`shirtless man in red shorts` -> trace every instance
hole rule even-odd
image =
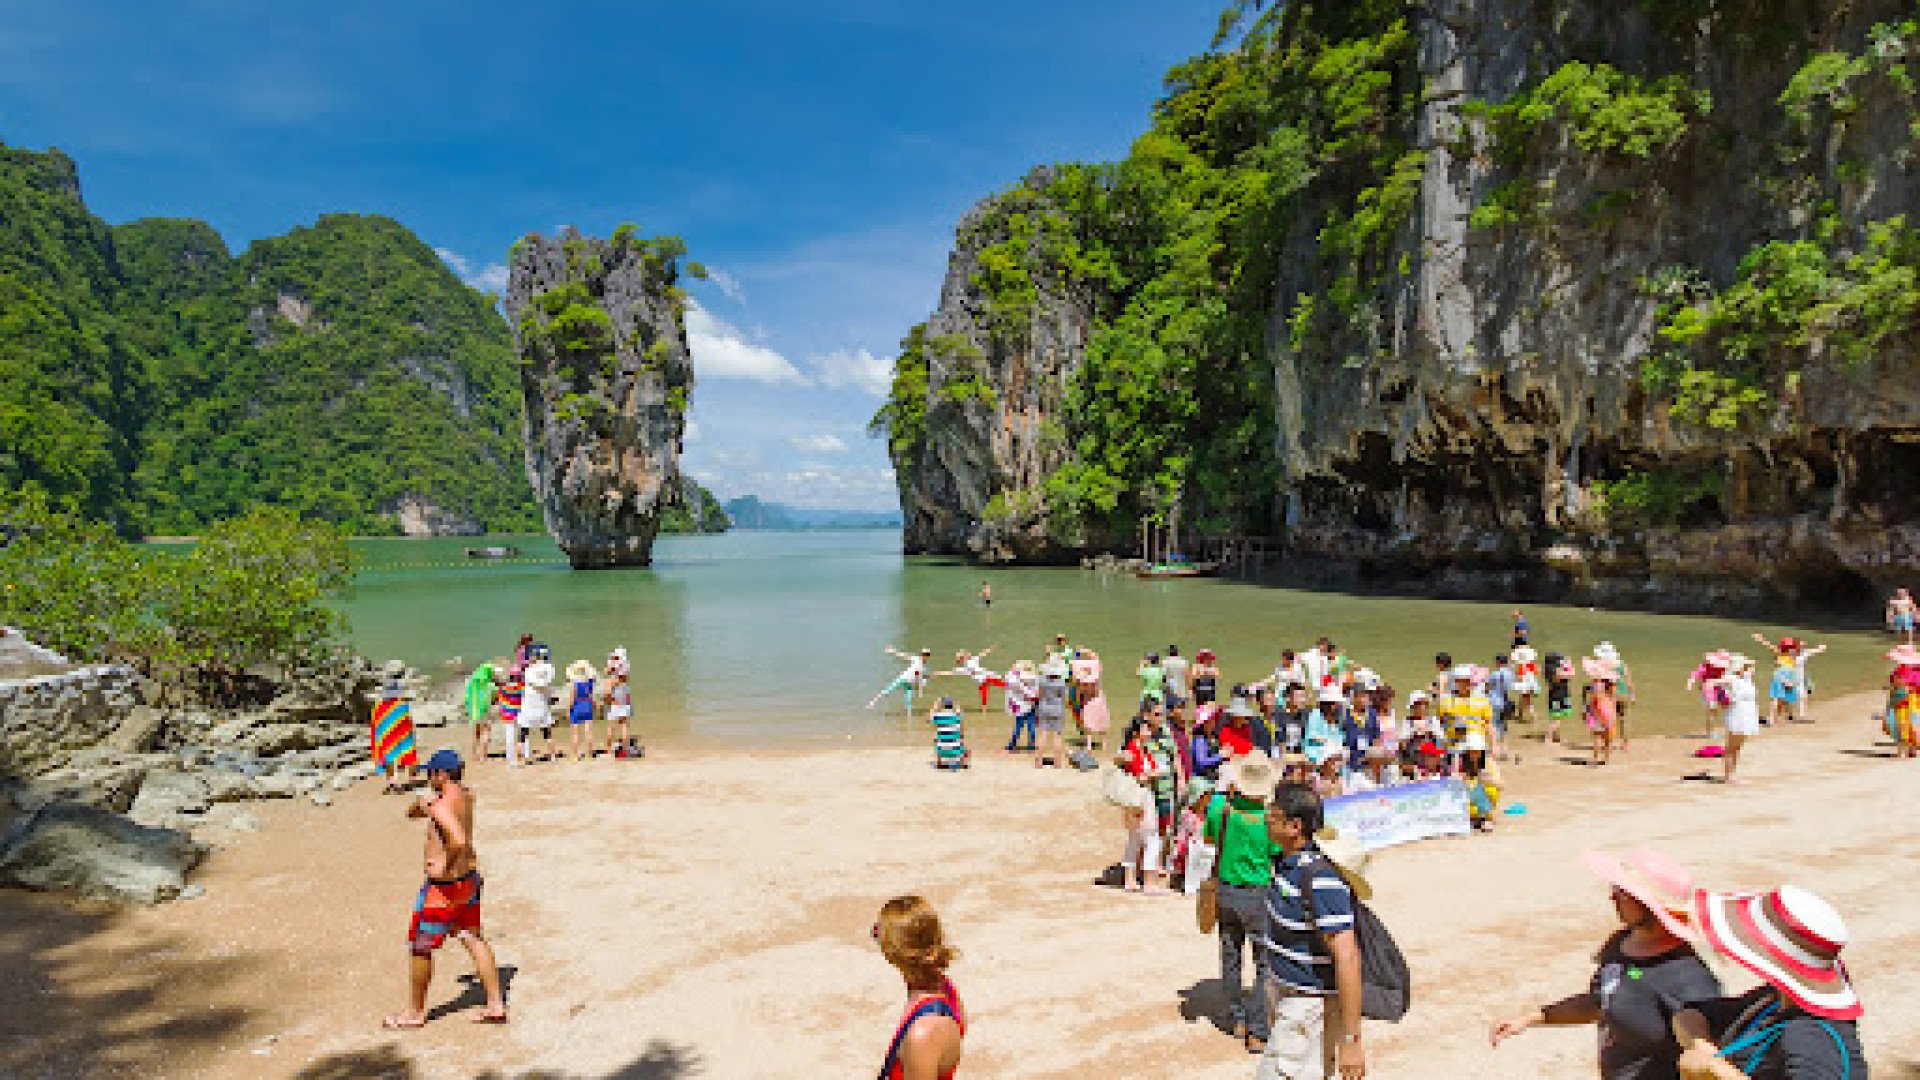
[[[415,903],[409,930],[411,954],[411,994],[409,1010],[386,1017],[385,1027],[398,1029],[419,1028],[426,1024],[426,997],[433,971],[432,955],[450,935],[459,938],[469,952],[486,996],[486,1008],[475,1022],[497,1024],[506,1023],[507,1012],[494,953],[482,935],[480,916],[481,881],[472,840],[474,794],[462,785],[463,762],[455,751],[442,748],[427,763],[426,772],[431,794],[418,798],[408,807],[409,818],[426,818],[429,824],[425,853],[426,880]]]

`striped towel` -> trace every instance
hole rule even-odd
[[[372,752],[374,762],[384,770],[404,769],[409,770],[417,769],[418,761],[409,702],[403,699],[383,699],[375,705],[372,716]]]

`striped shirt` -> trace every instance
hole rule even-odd
[[[956,712],[942,710],[933,713],[932,720],[935,731],[935,748],[937,761],[943,765],[957,765],[966,755],[962,732],[962,716]]]
[[[1279,984],[1308,994],[1331,995],[1336,992],[1331,955],[1324,936],[1354,929],[1354,903],[1351,890],[1330,862],[1309,849],[1295,854],[1275,857],[1273,882],[1267,891],[1268,925],[1263,953],[1268,974]],[[1311,883],[1316,917],[1311,924],[1302,891]]]

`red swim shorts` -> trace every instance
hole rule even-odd
[[[413,910],[408,934],[413,956],[427,956],[439,948],[447,937],[468,934],[479,938],[481,930],[481,903],[482,881],[477,871],[450,881],[429,880],[422,886]]]

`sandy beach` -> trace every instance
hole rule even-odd
[[[998,719],[972,737],[979,764],[966,775],[935,775],[918,747],[751,752],[659,747],[646,761],[551,764],[510,774],[497,760],[474,770],[488,929],[510,978],[513,1025],[481,1029],[463,950],[443,951],[431,1000],[439,1018],[424,1032],[383,1032],[380,1017],[403,1004],[406,912],[418,883],[421,825],[401,819],[403,801],[363,784],[329,807],[250,804],[258,831],[231,832],[196,877],[206,895],[152,910],[118,911],[17,892],[0,892],[0,1076],[63,1077],[854,1077],[873,1073],[901,1000],[900,984],[867,937],[874,910],[890,894],[917,890],[935,900],[962,955],[953,973],[972,1015],[963,1076],[1247,1078],[1254,1062],[1218,1029],[1215,942],[1195,932],[1188,899],[1133,896],[1095,883],[1122,847],[1115,811],[1099,802],[1093,776],[1040,770],[995,752]],[[1822,891],[1850,920],[1855,940],[1847,954],[1867,1007],[1862,1030],[1876,1077],[1920,1077],[1920,1001],[1911,994],[1920,912],[1908,889],[1919,866],[1907,817],[1920,765],[1891,759],[1864,718],[1873,702],[1862,696],[1825,703],[1814,726],[1767,730],[1750,750],[1741,789],[1688,780],[1690,740],[1641,740],[1630,757],[1600,771],[1574,767],[1535,743],[1509,775],[1511,796],[1531,808],[1490,835],[1437,840],[1380,852],[1371,868],[1379,909],[1407,951],[1416,982],[1414,1010],[1402,1025],[1369,1024],[1373,1076],[1483,1079],[1592,1076],[1591,1030],[1540,1030],[1491,1051],[1484,1034],[1494,1016],[1585,988],[1591,953],[1612,924],[1604,890],[1577,862],[1585,846],[1650,844],[1681,859],[1709,886],[1762,888],[1790,878]]]

